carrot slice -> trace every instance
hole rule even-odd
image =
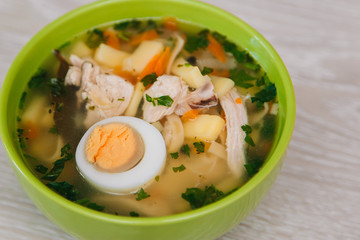
[[[181,118],[182,121],[184,121],[192,119],[196,119],[198,116],[200,112],[200,110],[198,109],[193,109],[191,110],[190,110],[185,113],[184,114]]]
[[[146,40],[151,40],[157,38],[158,38],[158,32],[157,34],[156,30],[152,29],[153,30],[149,30],[142,33],[134,36],[130,41],[130,45],[134,46],[137,45]]]
[[[120,65],[116,66],[115,65],[114,72],[115,74],[123,78],[128,81],[134,85],[137,83],[137,79],[136,76],[133,75],[132,72],[128,71],[124,71],[122,70],[122,66]]]
[[[159,76],[163,75],[166,69],[168,62],[170,58],[171,52],[171,48],[168,46],[167,46],[164,51],[159,58],[155,66],[154,71]]]
[[[212,73],[209,74],[212,75],[223,77],[230,77],[230,73],[228,69],[224,70],[220,70],[214,69]]]
[[[240,97],[236,99],[235,102],[237,104],[242,104],[242,99]]]
[[[209,41],[208,49],[218,60],[222,62],[226,62],[226,58],[225,53],[222,46],[221,45],[216,39],[209,34],[208,33],[207,37]]]
[[[120,48],[120,42],[114,31],[109,30],[105,30],[103,34],[106,39],[105,45],[106,44],[115,49],[119,50]]]
[[[158,54],[154,56],[145,67],[141,73],[139,74],[138,79],[139,80],[140,80],[145,77],[145,76],[154,72],[154,70],[159,58],[160,58],[161,54]]]
[[[176,18],[172,17],[169,17],[165,19],[164,22],[164,27],[169,30],[174,31],[178,29]]]

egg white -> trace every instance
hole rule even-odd
[[[81,175],[91,184],[97,188],[105,192],[117,194],[127,194],[136,192],[141,188],[152,182],[163,170],[166,160],[166,147],[165,142],[160,132],[153,126],[147,122],[138,118],[125,116],[119,116],[103,120],[96,123],[88,129],[81,139],[76,150],[76,161],[77,167]],[[144,156],[136,166],[124,172],[116,173],[111,173],[98,170],[94,165],[86,160],[85,151],[85,145],[88,138],[94,128],[99,125],[103,125],[116,122],[126,124],[138,131],[142,138],[145,147]]]

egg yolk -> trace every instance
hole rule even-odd
[[[145,149],[144,144],[140,135],[136,130],[125,124],[119,123],[110,123],[108,124],[96,126],[92,131],[85,144],[85,154],[87,161],[94,164],[101,170],[109,172],[124,172],[134,167],[143,157]]]

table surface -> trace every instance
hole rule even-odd
[[[270,0],[247,1],[243,0],[205,0],[207,2],[220,7],[234,14],[248,23],[260,32],[276,49],[287,67],[293,81],[297,102],[297,117],[293,135],[282,170],[271,191],[255,211],[245,220],[218,240],[254,239],[360,239],[360,56],[360,1],[356,0],[339,1],[335,0],[304,0],[300,1]],[[1,85],[8,69],[15,56],[29,39],[45,25],[72,9],[91,2],[91,0],[0,0],[0,79]],[[16,180],[3,146],[0,145],[0,233],[0,239],[73,239],[52,223],[33,205]]]

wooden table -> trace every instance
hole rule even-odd
[[[320,1],[306,0],[299,1],[271,0],[246,1],[242,0],[207,0],[205,1],[229,11],[247,22],[265,36],[279,53],[288,69],[293,81],[297,100],[297,117],[293,137],[289,147],[283,169],[269,194],[256,210],[244,221],[218,240],[252,239],[256,240],[267,239],[328,239],[360,239],[360,1],[354,0],[341,1],[335,0]],[[92,2],[92,0],[0,0],[0,78],[1,84],[12,61],[23,46],[34,34],[47,24],[61,15],[81,5]],[[28,198],[18,183],[9,164],[9,160],[2,145],[0,151],[0,239],[73,239],[43,216]]]

